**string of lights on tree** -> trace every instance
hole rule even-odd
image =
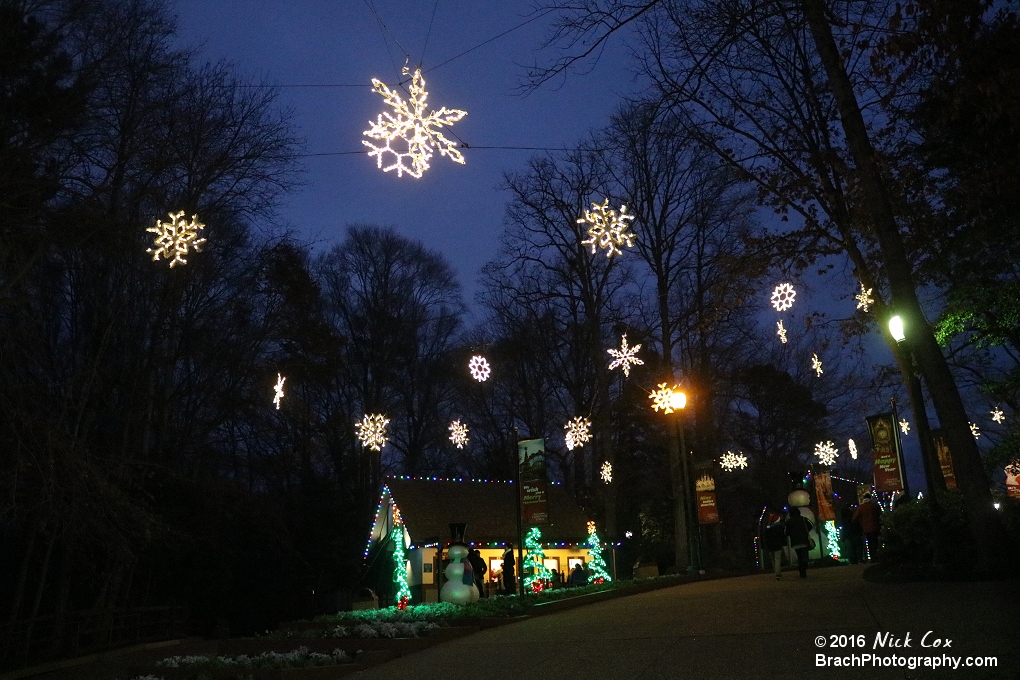
[[[411,593],[407,581],[407,566],[405,552],[405,531],[399,510],[394,503],[393,508],[393,528],[394,552],[393,556],[394,564],[394,583],[398,589],[395,597],[398,610],[405,610],[411,598]]]
[[[527,552],[523,567],[522,573],[526,574],[524,581],[525,589],[529,589],[533,592],[541,592],[553,578],[551,571],[544,564],[545,556],[541,541],[541,530],[537,527],[531,527],[524,539],[524,547]]]

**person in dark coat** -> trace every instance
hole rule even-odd
[[[801,515],[799,508],[791,507],[789,513],[789,517],[785,523],[786,535],[790,541],[790,545],[796,551],[798,562],[798,568],[801,578],[806,578],[810,537],[809,533],[813,526],[810,521]]]
[[[872,495],[867,494],[853,515],[853,521],[858,523],[865,538],[867,547],[866,557],[870,561],[877,557],[879,546],[879,536],[881,525],[881,508]]]
[[[468,556],[473,569],[475,584],[478,589],[480,597],[485,597],[485,575],[487,572],[487,565],[477,549],[471,549]]]
[[[847,504],[842,509],[840,514],[841,530],[841,534],[846,550],[846,556],[851,564],[857,564],[863,561],[864,552],[863,537],[860,526],[853,521],[853,517],[855,506]]]
[[[517,583],[515,567],[516,561],[514,554],[513,544],[509,541],[503,555],[502,573],[504,585],[505,594],[510,595],[517,593]]]
[[[787,546],[786,535],[786,530],[780,515],[776,513],[769,514],[769,522],[764,531],[764,546],[771,556],[773,565],[774,575],[777,580],[781,578],[781,566],[783,549]]]
[[[578,561],[568,577],[567,585],[570,587],[579,587],[587,585],[587,576],[584,570],[582,563]]]

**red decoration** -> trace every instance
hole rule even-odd
[[[406,610],[408,603],[408,599],[405,595],[405,597],[401,597],[397,604],[398,610]]]

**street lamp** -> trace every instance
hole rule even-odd
[[[897,343],[901,343],[905,338],[904,326],[901,318],[898,314],[891,317],[889,321],[889,331],[893,338]]]
[[[674,506],[674,518],[676,542],[676,560],[678,567],[686,563],[691,571],[701,572],[700,553],[700,536],[692,526],[698,526],[695,522],[696,512],[692,490],[692,479],[686,449],[684,428],[681,414],[676,420],[677,436],[676,454],[670,456],[671,479],[675,501]],[[653,401],[652,409],[657,412],[661,409],[666,415],[675,412],[682,414],[686,406],[687,396],[676,384],[669,390],[665,383],[661,383],[658,390],[651,393],[650,397]],[[683,537],[687,538],[687,555],[683,550]]]

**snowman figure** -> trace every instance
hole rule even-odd
[[[448,550],[450,561],[444,571],[447,581],[441,588],[441,600],[461,605],[476,602],[479,598],[479,593],[475,585],[473,570],[468,557],[469,551],[466,545],[459,543],[453,543]]]
[[[821,538],[818,523],[813,512],[810,508],[810,495],[805,489],[799,488],[789,493],[787,501],[790,507],[798,507],[801,515],[810,522],[812,528],[809,532],[809,537],[813,539],[815,543],[815,549],[808,553],[813,557],[822,557]]]

